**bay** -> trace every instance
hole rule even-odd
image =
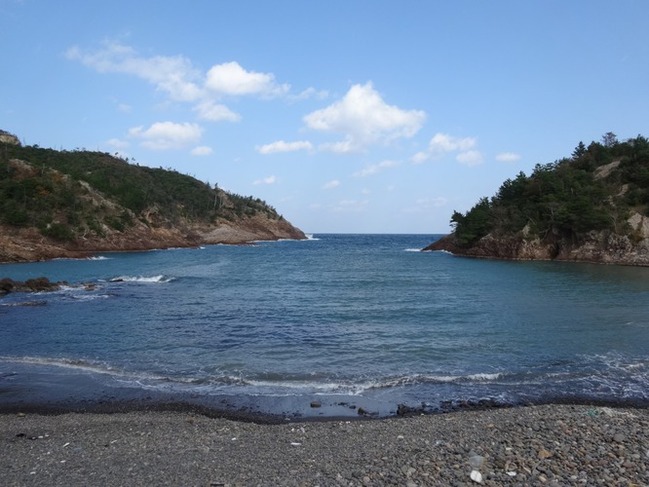
[[[418,252],[438,235],[344,235],[322,234],[305,241],[260,242],[247,246],[215,246],[134,253],[105,253],[90,259],[0,265],[0,276],[21,280],[42,276],[70,283],[57,293],[13,294],[0,298],[0,405],[15,407],[35,403],[119,401],[127,397],[155,397],[213,407],[246,407],[263,414],[314,416],[357,415],[359,408],[383,416],[395,414],[398,403],[425,413],[474,406],[561,402],[649,405],[649,269],[576,263],[495,261],[458,258],[443,252]],[[323,407],[310,408],[314,400]]]

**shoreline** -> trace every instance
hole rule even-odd
[[[498,485],[649,485],[649,409],[556,405],[543,405],[362,421],[339,420],[277,424],[261,424],[208,417],[189,411],[142,411],[110,414],[70,413],[53,416],[34,414],[0,414],[1,468],[7,485],[200,485],[211,486],[280,485],[364,486],[395,485],[417,486],[462,485]]]
[[[16,401],[0,400],[0,415],[22,415],[57,416],[69,414],[109,415],[139,413],[166,413],[193,414],[209,418],[264,425],[296,423],[323,423],[341,421],[377,421],[405,419],[415,417],[431,417],[478,412],[484,412],[523,408],[551,407],[555,406],[601,408],[616,410],[632,409],[649,412],[649,405],[646,401],[632,400],[555,397],[533,402],[501,403],[490,400],[446,401],[437,405],[422,403],[416,406],[401,403],[386,407],[358,398],[340,402],[340,398],[321,396],[264,397],[240,395],[200,396],[193,394],[174,394],[152,391],[122,390],[100,395],[61,396],[51,397],[46,394]],[[0,390],[0,395],[11,396],[13,392],[6,388]]]

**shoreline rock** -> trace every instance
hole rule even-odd
[[[84,258],[99,252],[130,251],[143,251],[167,248],[190,248],[202,245],[221,244],[241,245],[260,240],[277,240],[286,239],[303,240],[307,238],[304,233],[284,219],[274,220],[260,216],[252,216],[234,223],[226,221],[211,225],[198,225],[167,228],[163,227],[155,228],[142,224],[123,232],[114,232],[103,238],[81,238],[68,242],[63,242],[44,237],[34,228],[18,229],[0,225],[0,263],[36,262],[60,258]]]
[[[522,261],[552,261],[575,262],[632,266],[649,266],[649,238],[644,238],[634,243],[628,236],[602,232],[591,232],[579,242],[571,242],[563,240],[544,242],[539,239],[530,239],[521,234],[502,236],[496,236],[489,234],[483,237],[470,247],[464,247],[458,244],[453,234],[446,235],[421,250],[424,251],[446,251],[458,256],[491,259]]]
[[[14,280],[9,278],[4,278],[0,279],[0,297],[13,292],[26,292],[30,293],[37,292],[47,292],[59,290],[63,286],[68,284],[64,281],[52,282],[46,277],[40,277],[38,278],[29,279],[23,282]]]

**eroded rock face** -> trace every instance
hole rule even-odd
[[[425,251],[445,250],[457,255],[482,258],[491,258],[513,260],[551,260],[588,262],[627,265],[649,266],[649,219],[634,212],[628,220],[631,231],[630,235],[619,234],[608,232],[591,232],[582,236],[577,242],[561,239],[550,242],[543,242],[539,239],[525,236],[523,232],[510,236],[497,236],[489,234],[468,249],[458,245],[453,234],[446,236],[423,249]]]
[[[16,145],[21,145],[20,140],[14,135],[8,132],[1,130],[0,131],[0,143],[6,143]]]
[[[14,262],[39,261],[57,258],[74,258],[83,257],[96,252],[117,251],[135,251],[174,247],[192,247],[207,244],[243,244],[259,240],[302,239],[307,238],[304,233],[283,219],[276,220],[262,215],[257,215],[235,222],[224,221],[209,225],[181,225],[169,228],[148,226],[140,222],[123,232],[106,230],[105,237],[81,237],[69,242],[61,242],[43,237],[37,229],[33,228],[22,229],[0,225],[0,262]]]

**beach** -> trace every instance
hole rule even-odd
[[[382,419],[331,419],[324,421],[287,421],[283,424],[265,424],[206,416],[193,411],[133,411],[108,414],[72,413],[53,415],[18,413],[0,415],[0,467],[3,485],[89,486],[94,485],[263,486],[368,486],[391,485],[413,486],[484,485],[566,485],[649,486],[649,409],[613,408],[583,405],[543,405]]]

